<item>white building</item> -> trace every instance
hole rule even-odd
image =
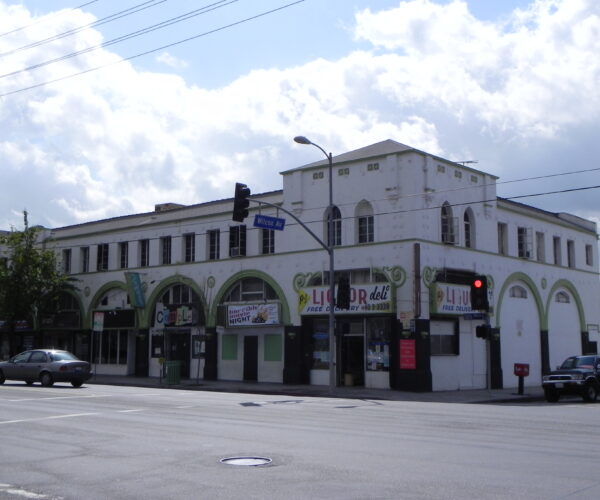
[[[334,157],[333,175],[335,274],[350,277],[352,308],[336,311],[337,383],[407,390],[451,390],[487,387],[517,386],[514,363],[529,363],[530,373],[525,385],[540,385],[541,375],[567,356],[597,351],[600,294],[595,224],[572,215],[551,213],[496,197],[496,177],[389,140]],[[32,343],[67,348],[97,364],[97,372],[158,377],[162,361],[180,361],[182,377],[293,383],[328,384],[329,357],[327,300],[329,255],[305,229],[284,212],[292,213],[323,241],[327,242],[328,163],[327,159],[282,173],[284,189],[252,197],[283,209],[253,203],[244,225],[231,221],[232,199],[189,206],[158,204],[155,212],[121,217],[55,229],[45,244],[55,246],[64,270],[80,280],[80,294],[66,297],[61,310],[48,315],[38,330],[12,340],[12,351]],[[487,276],[491,309],[488,316],[470,309],[470,283],[475,275]],[[254,216],[259,213],[287,219],[283,232],[252,227]],[[494,329],[489,341],[476,337],[476,327],[488,321]]]

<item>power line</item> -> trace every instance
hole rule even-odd
[[[295,1],[273,9],[243,19],[181,40],[122,59],[75,73],[27,87],[0,94],[0,98],[26,91],[41,87],[98,70],[147,55],[200,38],[260,18],[285,9],[305,1],[306,0],[297,0]]]
[[[4,33],[0,34],[0,38],[29,28],[30,27],[46,21],[50,19],[81,8],[96,2],[100,0],[93,0],[76,7],[72,8],[67,11],[61,11],[54,14],[50,16],[46,16],[42,17],[35,21],[29,24],[12,30]]]
[[[216,2],[175,17],[147,27],[121,36],[103,43],[80,50],[18,70],[8,73],[0,75],[0,78],[3,78],[30,71],[58,62],[65,60],[128,40],[173,25],[226,6],[239,1],[240,0],[231,0],[225,3],[226,0],[221,0]]]
[[[102,25],[122,18],[147,9],[161,4],[166,2],[169,0],[149,0],[147,1],[111,15],[93,22],[44,39],[29,44],[9,51],[4,53],[0,53],[0,57],[2,57],[40,46],[75,34],[90,28]]]

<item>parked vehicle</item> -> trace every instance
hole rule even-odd
[[[19,380],[31,385],[38,380],[45,387],[52,386],[56,382],[69,382],[75,387],[79,387],[92,376],[89,362],[80,360],[68,351],[49,349],[37,349],[23,352],[6,361],[0,363],[0,385],[7,380]]]
[[[586,401],[591,402],[596,400],[600,391],[600,356],[594,355],[585,355],[583,356],[574,356],[567,358],[557,370],[551,372],[543,377],[543,388],[546,400],[549,402],[554,402],[558,401],[561,395],[579,395]]]

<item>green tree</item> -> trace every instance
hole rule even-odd
[[[0,249],[4,250],[4,257],[0,259],[0,319],[6,321],[9,332],[14,332],[15,322],[21,320],[27,320],[33,325],[38,324],[39,316],[43,311],[56,310],[60,294],[66,291],[75,289],[73,278],[60,272],[54,251],[45,249],[39,240],[40,227],[29,227],[26,210],[24,216],[24,230],[20,231],[13,228],[10,232],[0,234]]]

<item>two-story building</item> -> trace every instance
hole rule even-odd
[[[514,363],[530,364],[529,386],[541,384],[541,375],[569,355],[596,352],[600,319],[596,224],[572,215],[552,213],[496,196],[497,177],[389,140],[333,157],[333,242],[336,279],[347,276],[351,286],[351,308],[335,311],[336,383],[419,391],[516,386]],[[47,230],[45,245],[55,249],[64,271],[79,279],[79,292],[65,297],[60,310],[47,312],[35,336],[35,344],[66,348],[93,362],[98,373],[159,377],[164,361],[181,361],[182,377],[291,383],[328,384],[330,356],[328,328],[329,255],[304,227],[328,243],[329,160],[325,160],[282,172],[283,190],[254,195],[249,217],[242,224],[231,221],[232,198],[194,205],[162,204],[155,211]],[[470,310],[470,283],[475,274],[488,277],[490,312]],[[284,230],[263,229],[252,225],[256,214],[286,218]],[[489,339],[477,338],[475,329],[484,322],[493,326]]]

